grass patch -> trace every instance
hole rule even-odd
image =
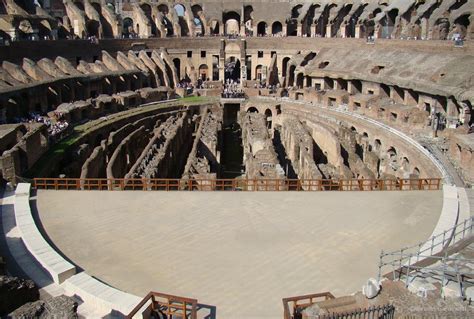
[[[117,113],[108,115],[106,120],[100,118],[81,124],[75,126],[73,133],[60,142],[52,146],[25,174],[25,177],[30,178],[45,176],[51,163],[56,163],[62,159],[67,152],[79,139],[93,131],[109,125],[116,121],[129,117],[172,106],[188,106],[205,103],[215,102],[217,99],[210,97],[190,96],[166,103],[162,103],[152,104],[127,110]]]

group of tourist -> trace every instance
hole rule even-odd
[[[190,80],[186,79],[182,79],[176,84],[176,88],[181,88],[186,89],[187,93],[187,94],[191,94],[194,90],[194,86],[191,82]]]
[[[69,124],[68,122],[64,120],[60,120],[55,123],[50,125],[48,129],[48,132],[50,136],[54,138],[61,135],[62,133],[66,131],[69,126]]]
[[[245,94],[241,88],[240,85],[240,81],[236,80],[235,82],[233,79],[227,79],[224,84],[224,90],[223,88],[222,98],[245,98]]]

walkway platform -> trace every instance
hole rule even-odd
[[[62,253],[89,274],[117,288],[142,297],[151,290],[198,299],[200,303],[216,306],[217,318],[277,318],[283,315],[281,299],[287,296],[308,294],[317,291],[332,291],[336,296],[356,292],[366,280],[377,275],[380,250],[392,250],[428,239],[437,222],[443,205],[441,191],[343,192],[298,193],[280,192],[151,192],[49,191],[39,190],[37,196],[38,215],[47,235]]]

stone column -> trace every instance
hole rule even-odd
[[[219,78],[222,83],[225,79],[225,39],[221,39],[220,45],[219,62]]]
[[[297,36],[300,37],[302,36],[302,24],[299,20],[297,23]]]
[[[332,24],[330,23],[328,23],[326,27],[326,38],[331,38],[331,36]]]
[[[361,32],[362,26],[359,24],[357,24],[355,28],[355,38],[361,38]]]
[[[242,67],[247,65],[246,62],[246,39],[241,39],[240,52],[240,62],[241,66],[240,75],[241,86],[244,80],[245,82],[246,78],[243,74],[242,71]],[[249,70],[246,71],[249,72]]]

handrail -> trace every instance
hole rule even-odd
[[[442,186],[440,178],[394,179],[273,179],[177,179],[155,178],[150,179],[142,178],[116,178],[112,179],[102,178],[34,178],[34,189],[68,190],[148,190],[185,191],[356,191],[397,190],[401,191],[410,190],[439,190]]]
[[[415,270],[419,262],[424,259],[441,259],[445,261],[451,260],[446,255],[442,255],[443,252],[448,250],[448,248],[467,238],[473,234],[474,222],[474,216],[471,216],[463,221],[423,242],[391,252],[381,252],[379,260],[379,265],[378,279],[380,283],[382,276],[387,276],[391,273],[393,274],[393,278],[395,278],[394,274],[397,272],[401,275],[403,269],[408,269],[406,273],[409,277],[409,269]],[[383,268],[387,266],[392,267],[392,271],[388,272],[387,274],[383,274]],[[441,251],[437,253],[436,247],[441,246]]]
[[[183,297],[162,293],[152,291],[147,294],[143,299],[125,318],[129,319],[133,318],[138,312],[144,306],[151,301],[151,305],[150,306],[152,310],[158,309],[162,307],[166,308],[165,313],[167,316],[171,316],[176,315],[178,310],[181,310],[182,312],[178,314],[183,318],[188,318],[188,311],[189,313],[189,319],[197,319],[197,300],[191,298]],[[161,298],[166,299],[166,302],[162,302],[156,299]]]

